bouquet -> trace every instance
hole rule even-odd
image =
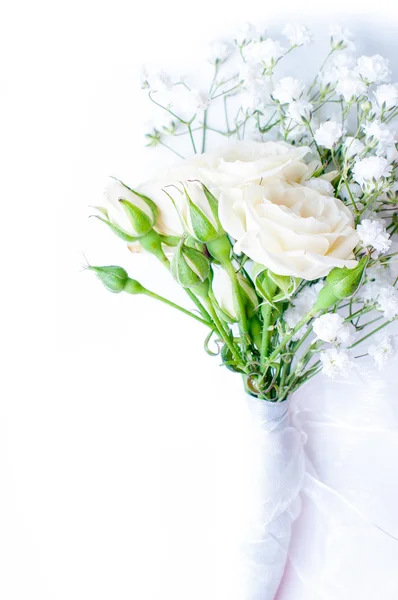
[[[167,121],[147,133],[148,146],[162,146],[179,156],[174,166],[160,169],[149,182],[109,180],[102,205],[97,208],[96,218],[128,247],[152,253],[187,294],[192,308],[180,306],[144,287],[121,266],[88,266],[112,293],[145,294],[202,323],[206,333],[205,350],[220,360],[222,365],[241,376],[253,421],[257,449],[263,456],[256,472],[261,481],[244,544],[248,572],[242,598],[273,598],[283,574],[292,522],[296,514],[304,468],[302,443],[290,423],[286,401],[300,387],[321,372],[332,378],[349,376],[364,356],[370,355],[379,369],[394,355],[394,337],[387,328],[398,316],[398,278],[394,272],[398,223],[398,137],[394,127],[398,111],[398,85],[390,83],[389,61],[379,55],[355,57],[351,33],[338,27],[331,29],[329,53],[315,77],[307,82],[277,74],[285,57],[313,40],[310,31],[303,25],[286,25],[282,41],[274,40],[247,24],[231,42],[213,43],[209,58],[212,71],[207,87],[195,90],[189,78],[174,79],[164,72],[143,72],[142,88]]]

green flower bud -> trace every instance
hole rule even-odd
[[[114,293],[119,293],[123,291],[132,294],[144,293],[145,289],[139,282],[129,278],[127,271],[121,267],[117,266],[105,266],[101,267],[95,266],[88,266],[87,269],[94,271],[100,280],[108,290]]]
[[[257,263],[253,266],[252,275],[252,279],[254,280],[257,292],[267,303],[273,306],[277,303],[285,300],[291,297],[297,289],[301,280],[295,277],[278,275],[267,269],[262,265]]]
[[[188,210],[189,214],[188,225],[189,232],[199,241],[203,243],[207,243],[217,239],[225,234],[218,217],[218,201],[206,186],[198,182],[187,182],[187,187],[184,187],[185,194],[188,205]]]
[[[329,274],[326,279],[326,283],[320,292],[313,309],[315,311],[324,310],[334,305],[340,300],[353,296],[361,284],[365,270],[369,261],[369,257],[365,256],[358,262],[357,266],[352,269],[345,267],[341,268],[335,267]]]
[[[151,232],[158,218],[158,210],[156,204],[148,197],[134,190],[115,178],[111,178],[104,192],[105,203],[105,207],[95,207],[102,215],[96,217],[103,222],[119,237],[125,241],[130,242],[136,241]]]
[[[184,240],[182,240],[175,252],[171,265],[171,272],[174,278],[182,287],[191,289],[206,281],[208,278],[210,270],[210,263],[206,256],[197,249],[184,245]]]

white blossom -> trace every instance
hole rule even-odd
[[[311,286],[307,286],[293,298],[292,305],[284,312],[284,318],[289,328],[293,329],[299,322],[310,310],[316,302],[318,295],[324,284],[320,282]],[[293,338],[294,341],[301,337],[308,327],[303,327]]]
[[[287,24],[284,28],[282,32],[288,39],[291,46],[300,46],[305,45],[311,43],[313,39],[313,35],[311,31],[304,25],[298,24]]]
[[[338,142],[342,136],[343,132],[341,125],[335,121],[330,120],[322,124],[316,131],[314,135],[315,140],[318,145],[331,149]]]
[[[304,145],[310,144],[309,133],[308,128],[303,125],[296,125],[288,130],[286,140],[291,143],[296,143],[300,142]],[[281,131],[282,134],[286,133],[282,126]]]
[[[391,336],[385,336],[380,340],[378,344],[373,344],[369,346],[368,350],[368,354],[374,359],[375,363],[379,370],[383,368],[385,364],[394,354],[394,347],[392,341],[393,341]]]
[[[379,109],[389,110],[397,106],[398,102],[398,84],[382,84],[376,88],[376,89],[373,93],[377,105]]]
[[[276,62],[279,59],[286,53],[286,49],[282,46],[280,42],[267,37],[265,40],[253,43],[247,47],[246,54],[249,59],[263,63],[267,67],[272,67]]]
[[[336,84],[338,80],[342,78],[348,74],[353,69],[355,65],[355,61],[353,56],[346,52],[340,52],[334,55],[327,63],[320,75],[323,85],[331,84]]]
[[[141,75],[142,87],[146,87],[150,89],[151,92],[170,92],[173,88],[173,82],[169,74],[168,74],[162,70],[156,72],[150,73],[144,65],[143,65]]]
[[[365,248],[369,246],[373,248],[379,253],[385,253],[390,249],[392,241],[391,242],[390,236],[381,220],[377,220],[363,219],[357,227],[357,232],[362,243]]]
[[[381,288],[377,300],[377,310],[383,313],[384,317],[388,320],[391,320],[398,316],[398,290],[391,285],[391,286]]]
[[[345,153],[347,158],[351,158],[364,152],[365,146],[362,141],[358,139],[351,136],[347,136],[344,141]]]
[[[367,279],[360,289],[359,293],[359,297],[365,304],[374,305],[378,298],[381,289],[391,286],[393,278],[389,265],[384,265],[377,263],[367,270]]]
[[[334,188],[332,184],[328,181],[324,179],[318,178],[320,177],[316,177],[308,180],[304,183],[305,186],[327,196],[334,196]]]
[[[392,167],[390,166],[385,158],[376,156],[370,156],[356,162],[353,168],[353,172],[354,180],[363,188],[372,188],[376,184],[389,177],[391,173]]]
[[[260,37],[260,35],[253,24],[246,22],[241,25],[238,30],[235,36],[235,41],[238,46],[243,46],[249,44],[250,42],[258,40]]]
[[[307,101],[303,99],[299,99],[290,103],[286,113],[287,117],[296,123],[301,124],[306,121],[306,123],[310,121],[313,108],[312,104]]]
[[[381,83],[386,81],[390,78],[389,60],[379,55],[375,55],[373,56],[361,56],[357,62],[357,71],[366,82],[371,83]]]
[[[318,339],[328,343],[348,345],[352,342],[354,335],[354,329],[352,325],[348,323],[345,323],[343,317],[336,313],[327,313],[315,319],[313,325],[313,330]]]
[[[220,63],[224,63],[229,57],[232,51],[231,45],[226,42],[222,41],[213,41],[210,46],[208,56],[208,61],[212,64]]]
[[[272,94],[273,98],[278,101],[282,104],[290,103],[300,98],[304,90],[304,84],[298,80],[292,77],[285,77],[280,80],[275,86],[274,90]]]
[[[340,26],[331,26],[329,31],[331,38],[331,43],[332,49],[337,50],[341,50],[346,49],[353,50],[355,49],[355,45],[352,39],[353,35],[349,29],[343,28]]]
[[[346,102],[351,102],[355,100],[366,93],[367,87],[365,83],[355,71],[350,71],[340,75],[337,82],[336,88],[336,92],[343,97]]]
[[[368,145],[377,145],[377,149],[376,153],[379,155],[383,154],[387,149],[394,145],[397,141],[395,134],[384,124],[377,120],[374,120],[369,123],[365,123],[363,127]]]
[[[346,377],[353,368],[353,364],[347,352],[338,349],[334,347],[320,352],[320,359],[322,363],[322,372],[330,378],[334,378],[340,375],[340,376]]]

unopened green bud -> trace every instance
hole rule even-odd
[[[133,242],[148,234],[153,228],[156,223],[158,216],[158,210],[156,205],[150,198],[131,188],[115,178],[110,178],[104,193],[105,207],[95,207],[101,214],[96,217],[103,222],[119,237],[125,241],[129,242]]]
[[[365,101],[361,103],[361,108],[362,112],[366,114],[367,113],[372,109],[372,105],[369,101]]]
[[[219,238],[225,234],[218,217],[218,201],[206,186],[198,182],[189,182],[189,188],[184,187],[185,194],[188,205],[190,223],[188,228],[195,238],[202,243],[208,243]]]
[[[291,297],[295,292],[301,280],[295,277],[278,275],[267,269],[263,266],[256,263],[253,268],[252,273],[252,277],[255,283],[256,289],[259,294],[268,304],[275,305],[275,303],[283,301]]]
[[[108,290],[114,293],[119,293],[123,291],[133,294],[144,293],[144,288],[137,281],[130,279],[126,270],[119,266],[115,266],[87,266],[88,270],[94,271],[100,280]]]
[[[257,295],[251,284],[247,280],[241,273],[237,273],[237,279],[241,290],[241,294],[243,302],[246,308],[246,311],[249,317],[254,314],[257,309],[259,305],[259,300]]]
[[[207,248],[210,254],[218,261],[223,265],[229,264],[230,260],[231,252],[231,243],[229,240],[228,236],[225,234],[217,239],[211,242],[207,243]]]
[[[184,288],[193,288],[204,282],[208,279],[210,268],[210,263],[206,256],[197,249],[184,245],[184,240],[182,240],[175,252],[171,265],[171,272],[175,280]]]
[[[326,283],[319,294],[313,310],[324,310],[334,305],[340,300],[353,296],[361,284],[366,267],[369,261],[369,257],[365,255],[352,270],[345,267],[341,268],[335,267],[329,274],[326,279]]]
[[[124,199],[120,199],[119,201],[123,208],[125,212],[133,230],[136,238],[140,238],[144,236],[150,232],[156,222],[156,218],[147,214],[141,209],[134,204]]]

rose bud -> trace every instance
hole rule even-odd
[[[301,280],[295,277],[278,275],[267,269],[255,262],[252,272],[252,279],[254,280],[257,292],[269,304],[274,305],[275,303],[283,301],[291,297],[297,289]]]
[[[105,207],[96,207],[103,215],[96,217],[108,225],[113,232],[125,241],[132,242],[145,236],[152,231],[157,219],[158,211],[154,202],[148,197],[133,190],[115,178],[111,178],[104,192],[105,200]]]
[[[127,271],[121,267],[117,266],[88,266],[87,269],[94,271],[100,280],[108,290],[114,293],[119,293],[123,291],[132,294],[137,294],[144,293],[145,290],[141,284],[137,281],[129,278]]]
[[[184,238],[177,248],[171,263],[171,272],[173,277],[182,287],[192,289],[194,292],[207,294],[209,284],[208,280],[210,269],[210,263],[207,257],[200,251],[184,244]]]
[[[219,316],[225,321],[229,323],[238,322],[239,318],[238,309],[234,300],[233,286],[231,279],[224,268],[217,267],[213,267],[214,277],[212,284],[213,289]],[[257,309],[259,304],[258,298],[255,292],[243,275],[237,272],[237,278],[246,312],[249,318],[253,315]]]
[[[321,289],[316,302],[313,308],[313,311],[324,310],[334,305],[340,300],[353,296],[361,284],[365,270],[369,260],[369,256],[364,256],[352,270],[346,267],[340,268],[334,268],[327,277],[325,286]]]

